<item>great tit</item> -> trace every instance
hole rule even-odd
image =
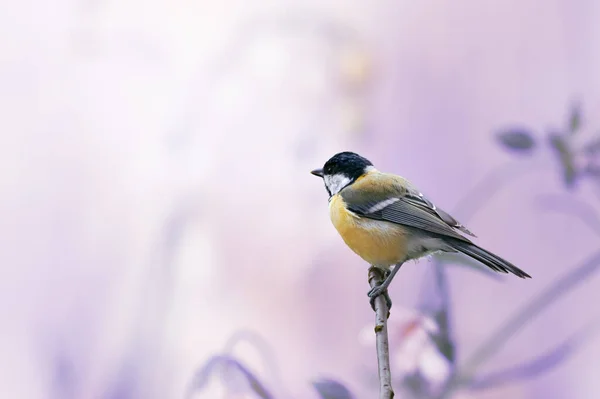
[[[497,272],[513,274],[521,278],[532,278],[527,273],[500,257],[478,246],[459,232],[474,237],[476,236],[449,214],[432,203],[411,183],[405,178],[392,174],[378,171],[369,160],[355,153],[346,151],[336,154],[325,163],[323,168],[315,169],[310,173],[323,179],[325,187],[329,195],[329,212],[332,223],[349,248],[371,265],[383,270],[386,277],[382,284],[371,289],[368,293],[372,307],[376,297],[383,294],[391,308],[391,301],[387,293],[388,287],[403,263],[409,260],[414,260],[435,252],[460,252],[482,263]]]

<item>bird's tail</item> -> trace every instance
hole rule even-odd
[[[451,247],[460,252],[471,257],[487,266],[493,270],[504,273],[511,273],[521,278],[532,278],[527,273],[515,266],[509,262],[494,254],[474,244],[459,240],[451,239],[453,240],[445,240]]]

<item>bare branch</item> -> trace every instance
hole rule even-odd
[[[376,349],[377,353],[380,388],[379,399],[393,399],[394,393],[391,382],[392,380],[390,368],[389,346],[389,342],[387,324],[387,320],[389,316],[389,310],[383,295],[379,295],[375,300],[376,324],[374,329],[376,336]],[[370,267],[368,275],[369,284],[373,288],[382,284],[384,280],[383,271],[374,267]]]

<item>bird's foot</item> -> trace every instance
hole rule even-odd
[[[376,312],[375,306],[375,302],[376,298],[382,295],[383,295],[389,312],[392,306],[392,302],[387,290],[387,287],[382,284],[382,285],[374,287],[368,292],[368,295],[370,299],[370,304],[374,312],[375,310]]]

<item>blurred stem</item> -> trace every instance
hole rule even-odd
[[[508,339],[524,325],[545,308],[568,292],[577,285],[593,274],[600,266],[600,250],[586,260],[583,264],[569,272],[563,277],[559,279],[535,298],[519,312],[515,315],[501,328],[479,347],[471,357],[465,363],[461,372],[457,373],[451,382],[451,388],[460,386],[470,381],[477,367],[501,349]]]
[[[422,310],[432,314],[440,330],[431,336],[439,351],[454,365],[456,359],[455,350],[451,336],[451,331],[450,297],[448,287],[447,277],[444,264],[439,259],[435,259],[433,264],[434,282],[434,291],[436,295],[436,304],[432,307],[421,305]]]
[[[510,162],[493,169],[484,175],[475,186],[466,193],[459,202],[453,212],[461,218],[466,223],[500,190],[517,177],[522,176],[528,172],[535,171],[535,166],[524,167],[522,162]],[[443,264],[438,257],[435,257],[434,270],[436,282],[436,286],[441,299],[440,307],[436,313],[441,335],[448,343],[452,342],[450,335],[451,324],[450,317],[450,297],[445,269]],[[456,357],[453,352],[450,359],[454,364]]]
[[[389,310],[384,297],[380,295],[375,300],[376,324],[374,329],[376,336],[376,346],[378,365],[380,388],[379,399],[391,399],[395,396],[392,386],[392,380],[390,368],[389,343],[387,324],[389,314]],[[374,267],[370,267],[368,273],[368,278],[371,288],[381,285],[384,280],[383,272],[379,269]]]
[[[482,179],[463,196],[454,209],[453,212],[465,225],[493,198],[494,194],[498,192],[515,179],[542,168],[546,165],[543,159],[534,159],[525,165],[521,162],[510,162],[499,166],[486,173]],[[449,334],[450,325],[449,310],[450,308],[449,297],[446,287],[446,277],[443,271],[435,274],[438,279],[438,285],[443,278],[445,291],[442,295],[442,306],[440,310],[446,315],[446,324],[448,339],[450,339]],[[454,369],[449,381],[438,398],[444,398],[452,391],[454,386],[457,385],[456,381],[460,380],[459,373]],[[436,259],[436,268],[440,261]]]
[[[449,297],[449,291],[447,281],[447,279],[443,265],[437,260],[434,266],[436,281],[436,286],[440,295],[442,304],[443,316],[438,319],[439,328],[444,336],[448,336],[450,327],[449,322],[449,310],[448,312],[450,298]]]
[[[225,345],[224,353],[233,355],[235,348],[244,341],[255,347],[263,359],[265,366],[269,369],[274,381],[277,385],[279,390],[283,390],[283,380],[279,371],[280,370],[277,364],[276,357],[271,347],[262,336],[255,332],[247,330],[241,330],[234,333]]]
[[[600,323],[596,322],[591,325],[589,325],[570,337],[548,352],[524,364],[484,376],[473,381],[469,386],[469,390],[482,390],[487,389],[508,383],[513,383],[522,380],[533,378],[550,370],[572,355],[585,341],[598,332]]]
[[[202,390],[208,384],[209,378],[213,373],[215,368],[220,365],[223,365],[236,368],[244,375],[253,392],[257,394],[260,399],[273,399],[273,397],[263,384],[259,381],[257,377],[242,364],[231,356],[223,355],[215,355],[208,360],[201,369],[198,370],[194,377],[191,385],[190,385],[185,397],[189,399],[193,397],[194,393]]]

